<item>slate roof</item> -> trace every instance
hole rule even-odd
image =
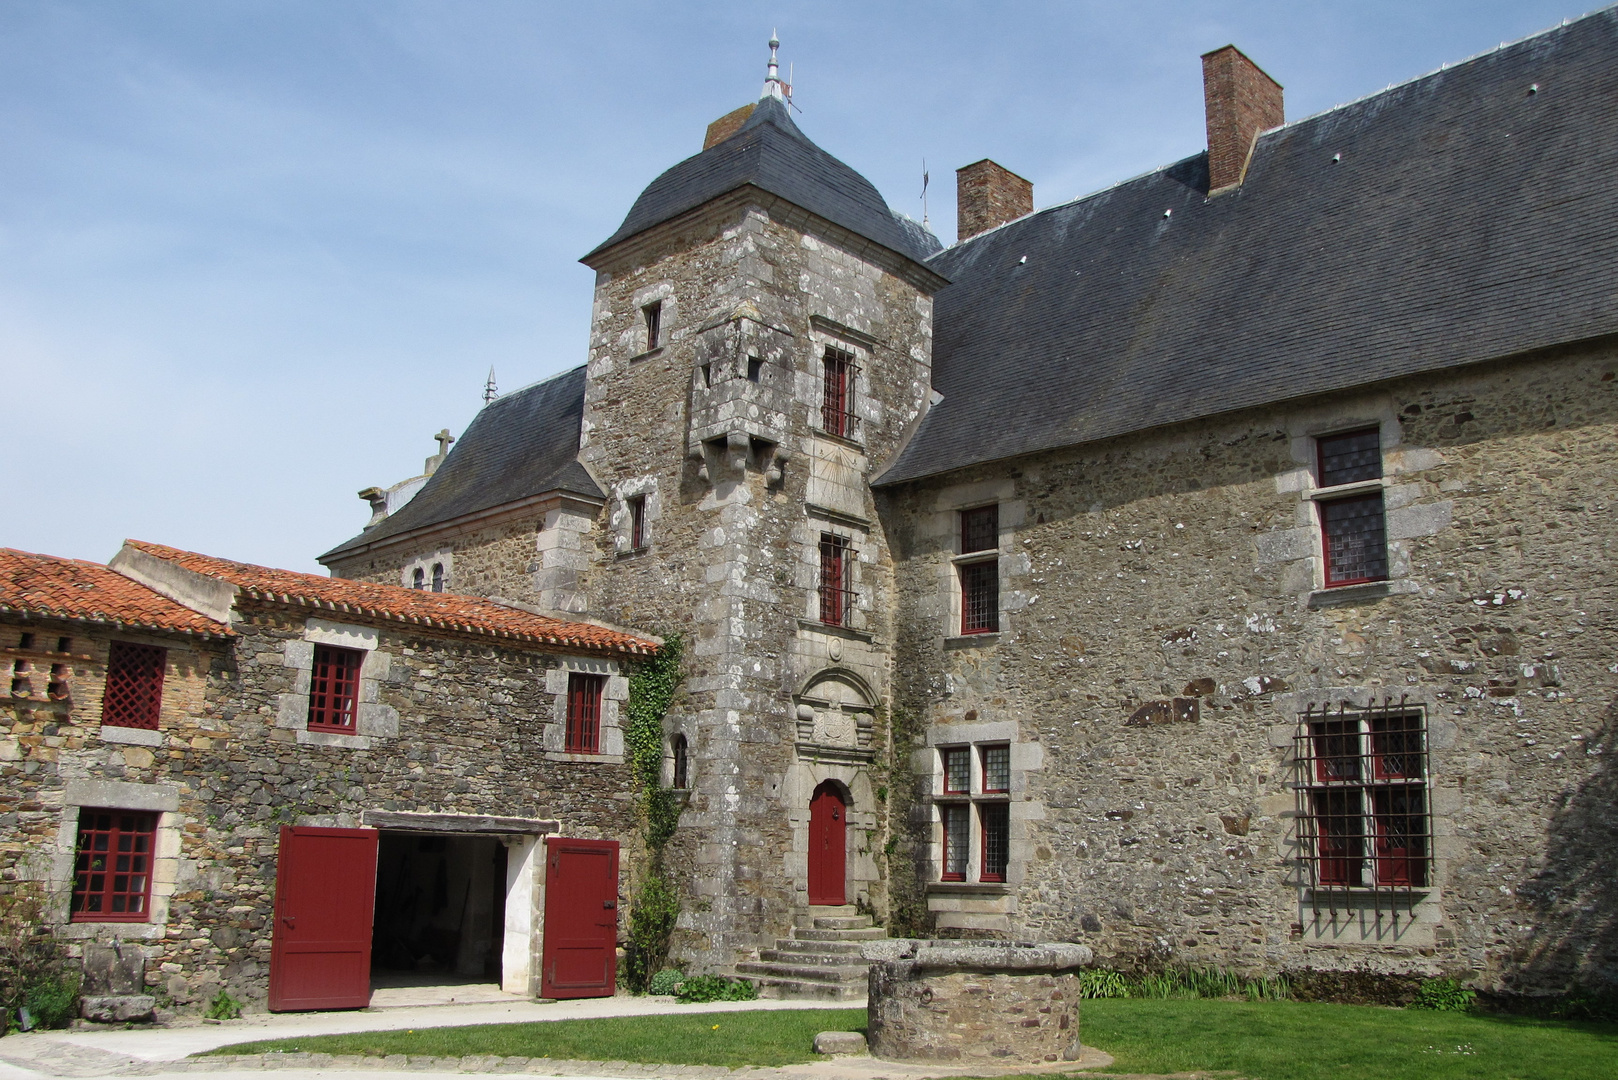
[[[599,499],[605,495],[577,459],[583,411],[585,369],[581,367],[501,397],[486,405],[454,444],[446,458],[414,498],[382,522],[320,556],[321,561],[338,558],[381,540],[551,491],[562,491]]]
[[[172,563],[194,573],[226,581],[250,599],[317,609],[324,613],[348,614],[371,620],[402,623],[441,631],[572,649],[646,656],[658,650],[657,641],[587,623],[561,620],[471,596],[415,590],[404,587],[328,577],[242,563],[142,541],[125,540],[126,546]]]
[[[919,263],[934,252],[913,230],[901,225],[873,185],[856,171],[817,146],[799,130],[781,101],[764,97],[734,135],[661,173],[640,195],[617,231],[582,259],[585,263],[617,244],[743,186],[752,185]]]
[[[233,636],[231,629],[99,564],[0,547],[0,614],[93,623],[118,629],[181,633],[208,638]]]
[[[945,250],[928,264],[952,282],[935,296],[933,383],[943,397],[877,484],[895,484],[979,463],[1618,332],[1618,7],[1610,9],[1261,136],[1242,188],[1209,200],[1204,154],[1070,203],[1037,212]]]

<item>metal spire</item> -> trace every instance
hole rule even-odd
[[[787,101],[790,97],[790,91],[779,77],[777,52],[780,43],[774,30],[772,30],[772,36],[769,42],[770,56],[761,99],[772,97],[778,100]]]
[[[491,365],[483,393],[483,399],[486,404],[490,403],[499,396],[494,370]]]

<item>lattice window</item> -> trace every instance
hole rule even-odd
[[[106,681],[103,698],[102,721],[105,725],[153,730],[158,729],[166,660],[166,648],[115,641],[110,644]]]
[[[999,547],[998,505],[991,505],[962,511],[960,515],[961,537],[960,553],[964,555],[984,551],[995,551]]]
[[[1388,572],[1384,497],[1381,490],[1318,503],[1323,541],[1324,580],[1327,587],[1386,580]],[[1317,438],[1317,483],[1323,488],[1381,479],[1382,467],[1379,429],[1370,429]]]
[[[970,855],[970,806],[966,804],[954,804],[940,807],[943,831],[942,881],[965,881],[967,873]]]
[[[1405,702],[1388,700],[1378,707],[1311,711],[1301,717],[1295,739],[1298,842],[1304,877],[1316,909],[1336,909],[1369,892],[1373,903],[1411,901],[1413,890],[1428,888],[1431,880],[1432,832],[1429,792],[1428,738],[1424,711]]]
[[[1005,882],[1008,863],[1009,843],[1009,805],[1002,803],[980,803],[977,808],[980,817],[982,844],[982,864],[980,879],[987,882]]]
[[[308,730],[352,735],[356,731],[360,671],[364,656],[364,651],[321,645],[316,645],[311,676]]]
[[[605,676],[569,672],[567,716],[564,747],[567,752],[580,753],[599,753],[602,704]]]
[[[998,561],[993,560],[966,564],[959,567],[961,586],[961,631],[962,635],[993,632],[999,629]]]
[[[966,794],[970,792],[970,747],[950,747],[942,750],[944,792],[951,794]]]
[[[71,910],[72,921],[144,922],[149,920],[151,882],[155,844],[156,814],[108,809],[80,809]]]
[[[1009,860],[1009,836],[1010,747],[1006,743],[939,747],[942,782],[941,791],[933,798],[938,810],[942,836],[941,881],[966,881],[974,877],[978,882],[1005,882]]]
[[[851,542],[849,538],[829,533],[822,533],[819,545],[820,565],[819,604],[821,622],[835,626],[845,626],[857,598],[851,586]]]
[[[1010,789],[1010,747],[1002,744],[982,747],[983,790],[987,793],[1007,793]]]
[[[858,369],[854,357],[850,354],[828,346],[823,357],[822,429],[829,434],[851,439],[855,437],[857,422],[855,411],[855,382]]]

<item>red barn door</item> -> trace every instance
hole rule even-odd
[[[373,829],[281,827],[279,844],[268,1006],[273,1011],[362,1008],[370,1003],[370,954],[376,879],[378,832]]]
[[[841,905],[845,903],[846,805],[837,787],[829,781],[818,786],[813,796],[810,808],[810,823],[808,881],[809,903],[813,905]]]
[[[545,910],[542,961],[541,997],[572,998],[612,996],[615,991],[619,844],[615,841],[578,840],[551,837],[546,840]]]

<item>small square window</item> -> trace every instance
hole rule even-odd
[[[998,550],[998,505],[990,505],[960,512],[961,534],[961,554]]]
[[[984,793],[1008,793],[1010,789],[1010,754],[1008,745],[982,747],[983,789]]]
[[[944,792],[951,794],[967,794],[970,790],[970,750],[966,747],[945,748],[942,752],[944,772]]]
[[[114,641],[110,645],[102,711],[102,723],[111,726],[154,730],[158,728],[167,651],[160,647]]]
[[[149,922],[150,895],[155,843],[156,814],[112,809],[81,808],[75,855],[75,870],[70,916],[73,922]]]
[[[356,730],[359,678],[364,653],[359,650],[316,645],[311,676],[308,730],[352,735]]]
[[[645,341],[645,350],[650,351],[656,349],[662,344],[661,323],[662,301],[657,301],[642,308],[646,336]]]
[[[1359,431],[1317,438],[1318,470],[1318,482],[1321,488],[1376,479],[1382,477],[1382,466],[1379,429],[1373,428]]]
[[[564,749],[571,753],[599,753],[602,700],[605,681],[605,676],[571,672],[569,676],[566,726]]]

